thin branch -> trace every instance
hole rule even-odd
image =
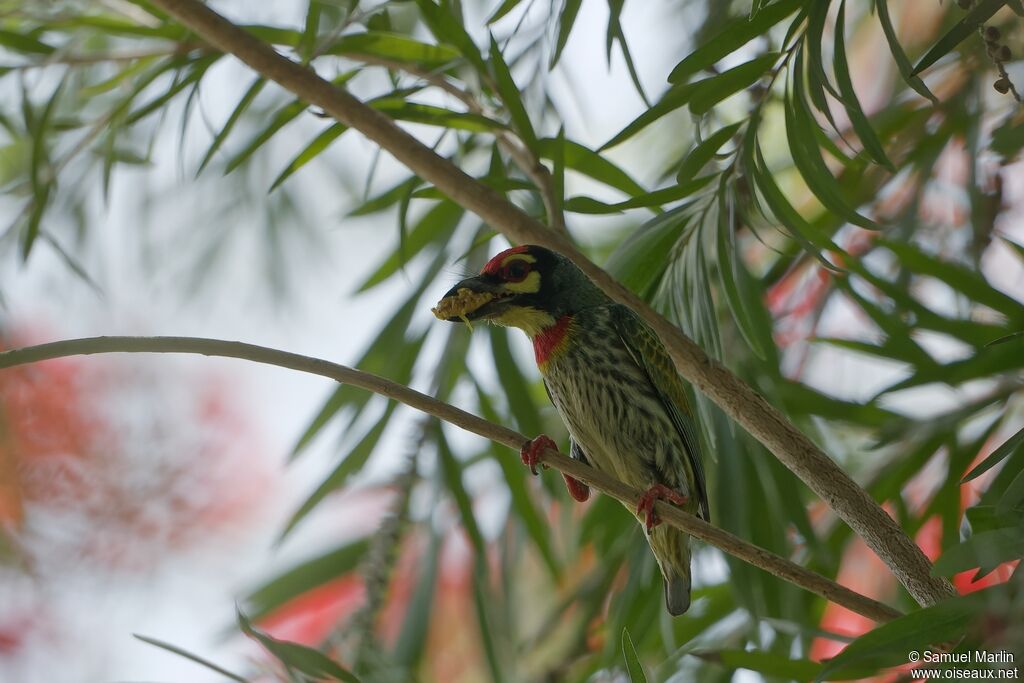
[[[242,359],[318,375],[377,393],[495,442],[519,450],[528,440],[522,434],[469,413],[400,384],[369,373],[319,359],[245,343],[211,339],[184,337],[95,337],[62,341],[0,352],[0,369],[67,356],[125,352],[162,353],[186,353]],[[727,553],[875,621],[886,621],[902,616],[897,610],[853,591],[774,553],[754,545],[664,502],[656,502],[655,508],[663,522],[717,547]],[[635,508],[641,492],[581,462],[569,458],[555,450],[545,450],[541,457],[543,463]]]
[[[565,235],[546,228],[490,188],[482,184],[420,142],[383,113],[368,107],[345,90],[334,86],[309,69],[285,57],[266,44],[196,0],[153,0],[153,4],[164,10],[220,50],[232,54],[266,78],[275,81],[305,101],[320,108],[374,142],[423,179],[431,183],[457,203],[477,215],[514,242],[540,244],[565,254],[612,298],[633,308],[652,326],[663,341],[679,372],[771,451],[854,529],[888,566],[920,605],[930,605],[957,594],[949,580],[931,575],[931,563],[897,523],[825,453],[763,397],[724,366],[712,358],[649,305],[584,256]]]
[[[99,52],[79,54],[65,54],[55,53],[53,57],[45,57],[39,61],[4,67],[11,71],[24,71],[54,66],[64,66],[73,67],[90,66],[107,63],[118,64],[156,57],[183,55],[193,51],[205,50],[209,47],[204,43],[193,42],[175,44],[162,49],[141,50],[134,52]]]

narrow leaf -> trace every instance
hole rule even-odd
[[[911,72],[911,76],[915,76],[936,62],[951,51],[965,39],[972,34],[993,15],[1006,4],[1006,0],[981,0],[968,11],[966,15],[945,34],[936,43],[920,60]]]
[[[704,140],[689,153],[682,163],[677,173],[676,180],[678,184],[682,185],[692,180],[717,153],[720,148],[731,139],[743,124],[743,122],[737,122],[720,129]]]
[[[329,145],[346,131],[348,127],[340,123],[334,123],[314,138],[299,154],[295,156],[273,182],[269,190],[271,192],[284,182],[289,177],[325,150]]]
[[[239,626],[244,634],[258,642],[290,671],[295,671],[320,680],[325,678],[344,683],[360,683],[358,678],[321,652],[303,645],[274,638],[252,626],[249,620],[239,610],[237,617]]]
[[[854,88],[847,60],[845,41],[845,20],[846,6],[843,0],[839,8],[834,32],[835,42],[833,65],[837,86],[841,95],[840,100],[850,118],[851,123],[865,150],[875,162],[896,173],[895,167],[887,155],[875,131],[863,110]]]
[[[498,90],[511,118],[514,128],[529,150],[537,151],[537,138],[531,122],[524,106],[520,90],[516,84],[506,63],[496,40],[490,35],[490,55],[492,68]]]
[[[225,677],[240,683],[248,683],[248,679],[233,673],[213,663],[208,660],[169,643],[153,638],[139,634],[132,634],[134,638],[192,661]]]
[[[976,466],[966,475],[962,478],[961,483],[965,483],[974,479],[983,474],[1012,454],[1019,447],[1024,443],[1024,428],[1023,428],[1010,437],[991,453],[980,463]]]
[[[623,628],[621,639],[621,644],[626,667],[627,674],[631,683],[647,683],[647,678],[640,662],[631,638],[627,629]]]
[[[209,163],[220,148],[241,117],[265,86],[267,81],[261,77],[257,77],[243,95],[239,102],[232,111],[224,125],[216,135],[211,143],[200,164],[197,173],[197,177]]]
[[[558,32],[555,49],[549,64],[549,69],[553,69],[558,62],[566,44],[581,6],[583,0],[563,0],[563,5],[558,20]]]
[[[743,16],[730,21],[715,35],[706,39],[691,53],[674,67],[668,78],[670,83],[679,83],[687,79],[690,75],[707,68],[734,52],[753,39],[765,34],[769,29],[799,9],[803,3],[799,0],[781,0],[758,11],[754,17]]]
[[[699,81],[695,84],[690,98],[689,109],[697,116],[707,113],[713,106],[737,92],[750,86],[763,76],[778,58],[778,53],[769,53],[728,70],[716,76]]]

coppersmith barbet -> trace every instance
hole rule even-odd
[[[505,250],[490,260],[479,275],[457,283],[433,310],[437,317],[454,322],[478,320],[520,328],[532,339],[536,361],[549,396],[571,434],[571,456],[646,492],[634,514],[647,530],[648,541],[663,574],[667,609],[673,616],[682,614],[689,608],[691,586],[689,536],[676,529],[661,525],[653,509],[654,501],[663,498],[708,521],[709,511],[696,428],[682,382],[658,337],[636,313],[606,296],[580,269],[560,254],[538,246],[526,245]],[[535,473],[538,457],[545,447],[556,447],[550,438],[542,434],[522,448],[522,459]],[[590,496],[587,485],[565,476],[570,494],[581,503]]]

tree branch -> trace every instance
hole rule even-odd
[[[319,359],[245,343],[212,339],[183,337],[95,337],[62,341],[0,352],[0,369],[66,356],[126,352],[165,353],[186,353],[242,359],[318,375],[368,390],[399,402],[495,442],[519,450],[528,440],[525,436],[397,383],[369,373]],[[717,547],[727,553],[875,621],[886,621],[902,616],[897,610],[842,586],[787,559],[754,545],[664,502],[656,502],[655,509],[663,522]],[[583,482],[635,509],[641,492],[555,450],[544,450],[542,462]]]
[[[610,297],[635,309],[659,334],[680,373],[771,451],[853,528],[889,567],[920,605],[930,605],[956,594],[949,580],[931,575],[931,562],[887,513],[832,460],[773,406],[723,365],[713,359],[671,323],[583,255],[564,235],[548,229],[492,190],[471,177],[413,137],[384,114],[365,105],[342,88],[336,88],[311,70],[289,59],[196,0],[153,0],[153,4],[163,9],[217,48],[232,54],[265,77],[276,82],[309,103],[318,106],[344,124],[361,132],[423,179],[431,183],[457,203],[476,214],[515,243],[538,243],[565,254],[595,281]]]

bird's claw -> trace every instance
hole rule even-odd
[[[547,467],[541,461],[541,455],[545,449],[557,450],[557,446],[551,438],[543,434],[525,443],[520,450],[521,459],[524,465],[528,466],[532,474],[537,475],[537,464]]]
[[[643,514],[645,518],[645,526],[648,533],[660,524],[661,520],[654,509],[654,505],[657,500],[664,500],[679,506],[686,505],[688,501],[687,497],[672,489],[662,484],[654,484],[639,499],[636,511],[637,515]]]

